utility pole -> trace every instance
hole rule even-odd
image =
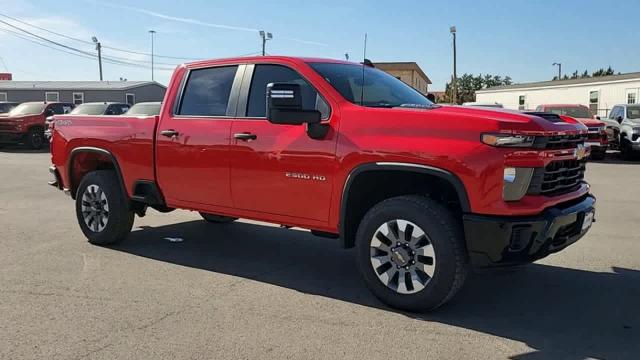
[[[101,44],[95,36],[94,37],[93,35],[92,40],[96,45],[96,49],[98,53],[99,67],[100,81],[103,81],[102,63],[101,56]]]
[[[153,30],[149,30],[149,32],[151,36],[151,80],[154,81],[154,34],[157,32]]]
[[[557,63],[555,62],[551,65],[556,66],[558,66],[558,78],[556,79],[561,80],[562,74],[562,65],[561,63]]]
[[[266,41],[268,40],[272,40],[273,36],[272,33],[263,31],[264,30],[260,30],[259,33],[262,39],[262,56],[265,56],[266,54],[265,47],[266,49]]]
[[[453,88],[453,103],[457,105],[457,57],[456,50],[457,52],[456,45],[456,27],[454,26],[450,26],[450,31],[453,37],[453,78],[452,82]]]

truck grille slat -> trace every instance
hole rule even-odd
[[[573,191],[578,188],[583,181],[586,167],[586,160],[563,160],[553,161],[544,168],[536,168],[535,170],[527,193],[531,195],[544,195],[548,196],[559,195]]]

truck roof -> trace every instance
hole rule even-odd
[[[282,56],[252,56],[248,57],[238,57],[214,59],[202,60],[185,63],[186,66],[203,66],[221,63],[241,63],[247,61],[265,62],[274,61],[289,61],[307,63],[315,62],[330,63],[359,64],[358,63],[349,61],[323,58],[304,57]]]

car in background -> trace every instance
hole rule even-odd
[[[129,116],[152,116],[159,115],[162,103],[160,102],[141,102],[132,106],[124,115]]]
[[[591,112],[589,108],[583,105],[575,104],[545,104],[537,106],[536,112],[544,112],[571,117],[577,120],[583,124],[588,128],[588,138],[585,144],[591,146],[591,158],[595,160],[601,160],[605,158],[607,149],[609,145],[609,140],[606,128],[606,124]]]
[[[494,103],[490,103],[472,102],[466,102],[461,105],[466,106],[481,107],[492,108],[502,108],[505,107],[501,104],[496,102]]]
[[[0,114],[5,114],[12,110],[14,108],[20,104],[17,102],[13,102],[3,101],[1,102],[0,103]]]
[[[86,103],[80,104],[69,113],[71,115],[121,115],[129,111],[130,105],[126,103],[108,102],[90,102]],[[48,116],[45,121],[45,136],[48,140],[51,136],[54,120],[54,116]]]
[[[23,144],[32,149],[41,149],[45,142],[45,136],[44,134],[46,118],[55,115],[67,114],[73,109],[75,105],[71,103],[55,102],[25,102],[15,107],[5,116],[0,117],[0,144]]]
[[[640,152],[640,104],[620,104],[614,106],[605,121],[608,128],[612,128],[617,136],[617,141],[622,159],[630,159],[635,153]]]

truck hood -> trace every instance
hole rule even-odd
[[[554,115],[530,112],[524,112],[512,110],[496,108],[483,108],[456,106],[441,106],[434,109],[420,111],[429,111],[444,118],[460,118],[470,122],[481,122],[481,121],[494,123],[498,130],[505,131],[515,131],[523,133],[529,133],[533,135],[556,135],[586,133],[588,128],[577,120],[569,117],[563,116],[559,117]]]
[[[588,127],[597,127],[606,125],[601,121],[596,119],[590,118],[574,118],[583,124]]]

